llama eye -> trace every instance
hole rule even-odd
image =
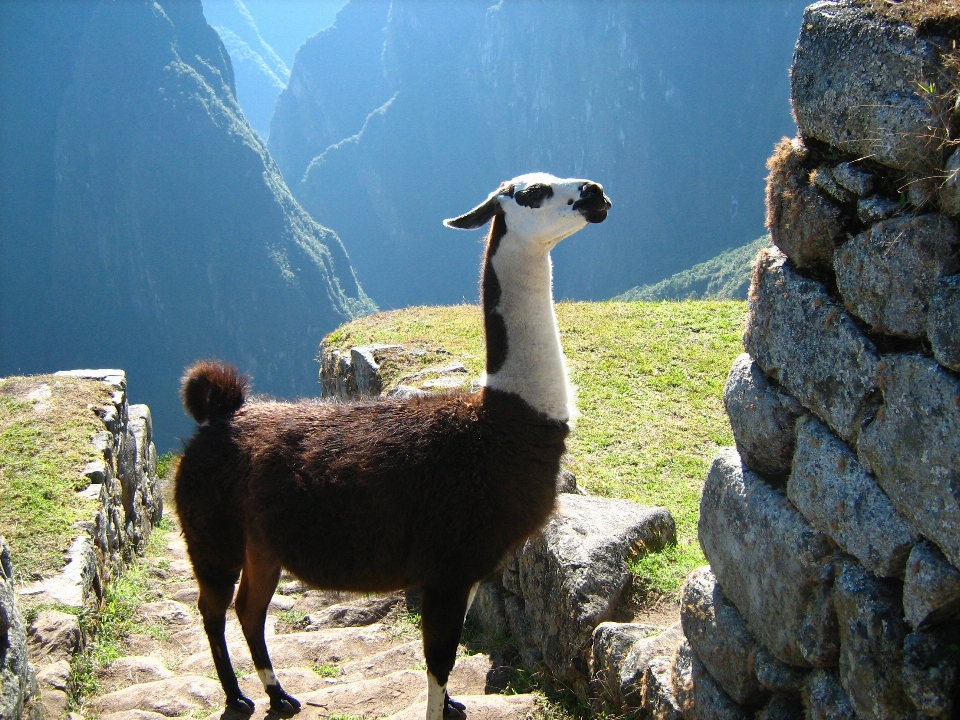
[[[526,207],[535,208],[540,208],[544,200],[550,197],[554,194],[553,188],[549,184],[538,183],[530,186],[516,193],[514,197],[518,204]]]

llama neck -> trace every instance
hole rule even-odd
[[[532,250],[523,244],[511,242],[504,229],[495,223],[484,269],[483,296],[487,342],[487,369],[485,383],[487,387],[517,394],[535,409],[552,419],[568,422],[574,416],[573,394],[569,385],[565,359],[562,351],[552,298],[552,270],[548,251]],[[501,234],[498,242],[494,242],[498,229]]]

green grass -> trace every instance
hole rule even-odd
[[[579,484],[592,494],[666,506],[677,521],[678,544],[633,563],[642,588],[652,599],[676,592],[690,569],[706,563],[696,538],[700,492],[711,458],[720,447],[733,444],[732,434],[722,406],[722,390],[733,359],[742,351],[741,338],[747,304],[737,301],[559,303],[556,309],[564,347],[581,414],[568,442],[569,464]],[[477,376],[483,369],[483,340],[479,309],[473,306],[411,308],[367,317],[341,327],[324,340],[328,348],[374,343],[398,343],[426,348],[429,352],[414,363],[421,366],[460,360]],[[385,389],[412,368],[384,362]]]
[[[421,617],[419,613],[413,612],[408,610],[403,612],[399,612],[389,617],[387,623],[390,634],[393,639],[410,639],[419,637],[421,633]]]
[[[300,631],[307,627],[307,613],[302,611],[292,610],[284,610],[276,612],[277,622],[275,631],[279,633],[287,633]]]
[[[339,666],[332,664],[323,664],[321,665],[315,665],[311,668],[317,675],[323,678],[333,678],[338,677],[341,673],[341,669]]]
[[[180,454],[172,452],[168,452],[159,456],[157,460],[157,475],[160,480],[165,480],[171,469],[175,469],[176,464],[179,460]]]
[[[0,380],[0,533],[11,546],[18,582],[50,576],[63,568],[63,552],[76,534],[70,524],[89,517],[96,501],[80,499],[76,492],[89,484],[81,474],[85,465],[99,456],[89,441],[104,426],[90,407],[111,403],[110,394],[100,382],[46,375],[30,377],[11,377]],[[50,397],[30,399],[28,394],[44,385],[49,389]]]
[[[94,639],[83,651],[71,657],[71,684],[73,688],[72,707],[78,710],[86,698],[99,692],[99,686],[96,680],[96,670],[107,665],[123,655],[123,640],[133,632],[149,634],[162,640],[170,634],[164,629],[154,624],[144,623],[137,618],[137,610],[148,591],[146,567],[138,562],[128,567],[124,573],[105,585],[103,601],[98,612],[81,611],[80,620],[87,636]]]

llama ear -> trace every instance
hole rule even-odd
[[[459,229],[476,229],[486,224],[495,215],[499,208],[499,199],[500,191],[494,193],[483,203],[467,213],[458,217],[444,220],[443,223],[447,227]]]

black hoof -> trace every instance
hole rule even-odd
[[[235,697],[227,699],[226,705],[227,709],[236,711],[245,714],[253,714],[255,711],[255,705],[253,701],[241,694]]]
[[[443,713],[444,720],[466,720],[465,706],[464,704],[454,700],[448,695],[446,695]]]
[[[298,713],[301,708],[301,702],[281,689],[280,690],[269,693],[271,702],[270,705],[270,710],[275,713],[281,715],[292,715]]]

